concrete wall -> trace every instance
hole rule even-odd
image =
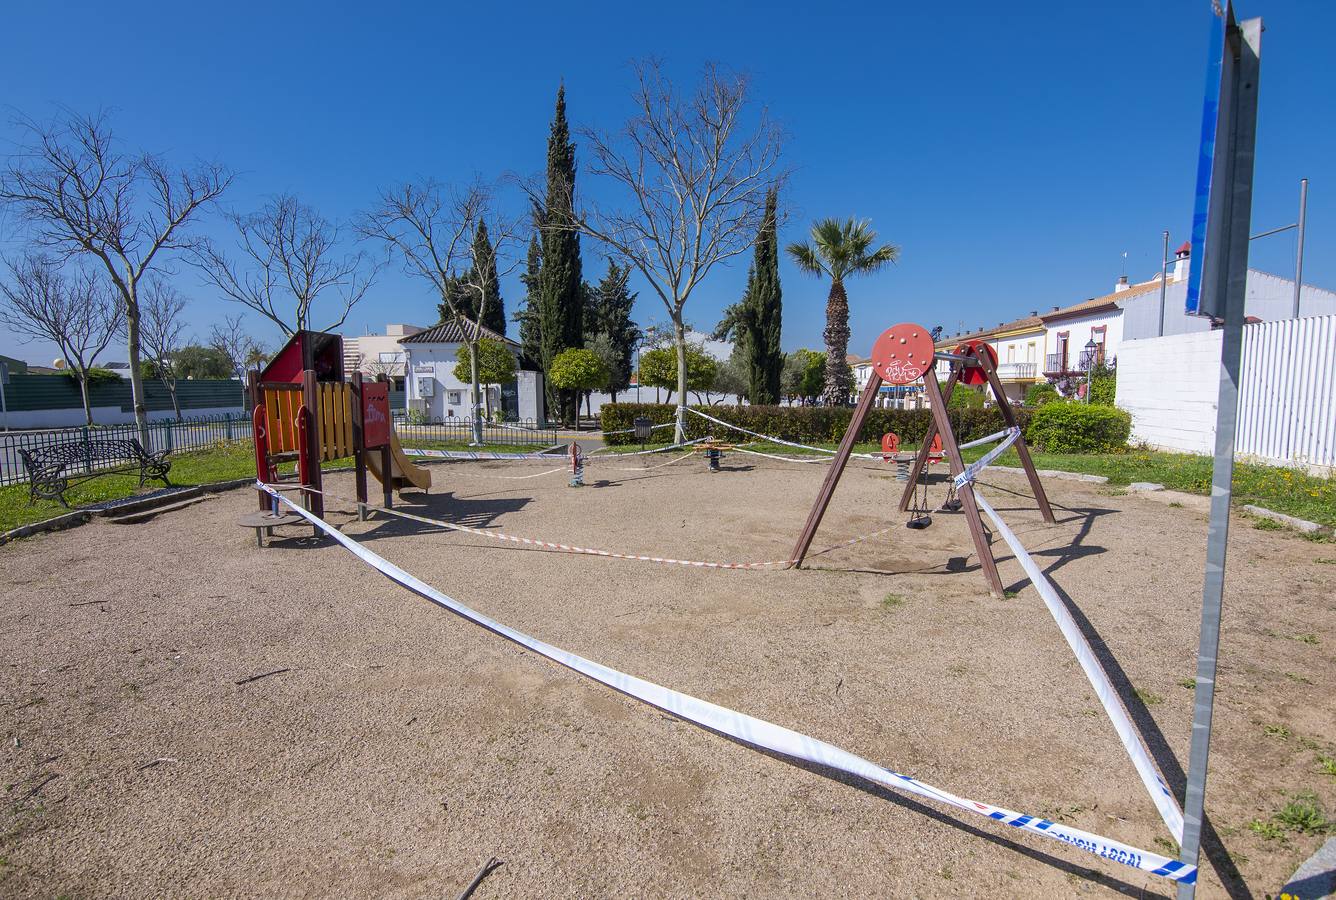
[[[1248,273],[1245,301],[1245,314],[1268,322],[1291,318],[1293,310],[1293,280],[1251,269]],[[1160,298],[1157,290],[1131,298],[1123,303],[1123,340],[1130,341],[1156,337]],[[1165,291],[1164,335],[1210,332],[1210,320],[1185,314],[1186,281],[1170,282]],[[1301,316],[1306,317],[1328,316],[1336,314],[1336,293],[1305,284],[1301,293]]]
[[[1242,458],[1301,467],[1328,475],[1336,468],[1336,315],[1246,325],[1244,331],[1236,453]],[[1208,454],[1214,452],[1214,431],[1219,384],[1222,331],[1218,330],[1124,342],[1119,355],[1117,405],[1129,411],[1133,419],[1132,439],[1162,449]]]

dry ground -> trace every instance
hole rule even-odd
[[[632,701],[448,614],[390,583],[340,547],[290,537],[261,552],[234,520],[255,506],[254,492],[240,490],[137,527],[97,523],[0,548],[0,758],[6,801],[0,815],[0,893],[9,896],[453,896],[491,855],[505,860],[476,896],[882,896],[1173,893],[1168,883],[1041,839],[775,759]],[[377,552],[488,615],[595,660],[821,738],[957,793],[1066,822],[1163,853],[1166,832],[1051,618],[999,541],[1002,572],[1016,596],[987,595],[960,516],[939,515],[925,532],[903,529],[817,558],[811,571],[711,571],[539,552],[399,521],[356,522],[346,503],[332,502],[330,517]],[[1273,893],[1319,838],[1266,839],[1246,827],[1307,789],[1336,809],[1336,780],[1319,772],[1317,754],[1332,755],[1336,571],[1336,549],[1236,521],[1234,528],[1208,813],[1217,841],[1203,873],[1203,897]],[[995,474],[984,489],[1071,601],[1176,789],[1186,762],[1205,529],[1202,513],[1068,482],[1049,482],[1061,523],[1044,527],[1015,477]],[[786,557],[824,469],[762,460],[711,476],[700,459],[638,473],[631,462],[590,467],[591,486],[573,491],[559,474],[519,481],[493,477],[541,470],[502,463],[454,463],[435,467],[438,492],[405,507],[537,537],[659,555],[746,561]],[[816,547],[897,522],[894,480],[858,469],[845,476]],[[330,477],[330,491],[351,495],[351,476]],[[279,669],[290,670],[238,686],[237,680]]]

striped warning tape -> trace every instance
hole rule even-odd
[[[1152,800],[1174,837],[1181,843],[1184,824],[1183,813],[1156,766],[1102,665],[1066,606],[1059,598],[1051,583],[1012,531],[976,488],[974,498],[979,507],[991,520],[1020,563],[1054,619],[1092,686]]]
[[[792,565],[796,561],[791,559],[756,562],[726,562],[691,560],[620,552],[579,546],[482,529],[422,516],[391,508],[371,507],[375,512],[491,539],[540,548],[550,551],[686,567],[718,569],[760,569]],[[810,556],[821,555],[872,539],[893,530],[889,527],[836,544]],[[335,497],[346,502],[356,502]]]
[[[688,412],[719,425],[760,439],[768,442],[830,455],[834,455],[837,451],[803,444],[790,441],[751,430],[725,421],[691,408],[684,408]],[[873,454],[851,453],[851,457],[857,458],[880,459],[880,454]]]
[[[978,460],[968,466],[958,475],[954,479],[954,484],[957,490],[967,483],[972,483],[980,472],[1011,447],[1020,436],[1020,429],[1014,426],[1006,430],[1007,436],[1004,440]]]
[[[872,762],[826,742],[758,718],[650,682],[590,660],[530,636],[478,612],[411,575],[263,483],[256,484],[382,574],[421,597],[576,672],[687,721],[771,752],[842,771],[906,794],[910,794],[1064,843],[1106,859],[1182,883],[1194,883],[1198,874],[1196,867],[1104,837],[1044,819],[958,796]]]

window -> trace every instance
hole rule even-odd
[[[462,405],[463,401],[462,391],[456,391],[449,391],[447,395],[447,403],[452,406]]]
[[[1032,341],[1027,344],[1026,355],[1026,363],[1033,363],[1035,360],[1036,343]]]

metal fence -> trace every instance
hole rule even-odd
[[[109,426],[93,426],[0,433],[0,486],[27,481],[28,474],[18,451],[85,443],[95,440],[122,439],[139,439],[149,452],[199,450],[239,441],[250,441],[252,437],[250,418],[243,416],[214,416],[150,422],[145,427],[146,437],[134,423]],[[110,461],[100,465],[105,469],[121,463]],[[96,463],[89,469],[100,467]]]
[[[405,444],[413,446],[433,443],[469,443],[473,438],[471,418],[458,418],[435,422],[415,423],[402,418],[396,418],[395,426],[401,441]],[[556,429],[542,427],[533,419],[502,423],[483,422],[483,441],[487,444],[508,444],[544,447],[555,445],[558,441]]]

